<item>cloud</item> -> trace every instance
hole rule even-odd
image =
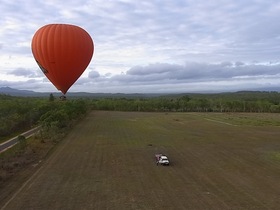
[[[147,66],[137,66],[133,67],[127,71],[127,75],[143,75],[156,74],[160,74],[168,72],[175,70],[175,71],[182,68],[182,66],[178,65],[163,63],[157,63],[155,64],[151,64]]]
[[[222,87],[235,89],[236,87],[251,88],[255,86],[263,87],[267,84],[274,85],[278,84],[275,79],[279,77],[280,29],[277,25],[280,21],[280,3],[276,0],[261,1],[257,0],[240,1],[230,0],[205,1],[201,0],[153,1],[144,0],[138,2],[130,0],[103,1],[99,0],[86,0],[61,2],[54,0],[28,0],[17,2],[6,0],[2,0],[0,10],[1,15],[0,26],[0,78],[5,78],[12,83],[17,80],[23,83],[31,78],[36,79],[33,84],[43,82],[42,88],[54,88],[39,70],[37,65],[33,58],[30,46],[34,32],[47,23],[68,23],[81,26],[92,36],[95,44],[94,56],[86,71],[70,90],[109,91],[132,91],[141,92],[155,90],[182,90],[189,87],[202,91],[218,84]],[[29,82],[25,87],[31,87]]]
[[[99,72],[95,71],[90,71],[88,75],[89,78],[96,78],[100,77],[100,76]]]
[[[110,92],[114,93],[118,92],[131,93],[158,93],[191,92],[216,92],[246,90],[258,90],[261,88],[270,90],[279,88],[280,84],[280,80],[279,63],[244,63],[239,61],[235,62],[226,61],[219,63],[204,63],[190,62],[183,65],[164,63],[160,63],[150,64],[146,66],[136,66],[129,69],[125,72],[117,74],[112,74],[108,73],[102,75],[98,72],[94,70],[90,71],[87,77],[80,77],[68,91],[73,92],[83,91],[90,92]],[[12,82],[6,81],[0,81],[0,86],[10,86],[15,88],[35,90],[43,92],[50,90],[53,92],[57,91],[53,85],[44,77],[37,77],[39,78],[25,81]],[[27,77],[35,78],[36,74],[28,70],[22,69],[16,69],[11,74],[29,78]]]
[[[37,71],[21,68],[17,68],[17,69],[10,71],[8,74],[16,76],[20,76],[30,78],[42,77],[41,76],[40,74],[39,76]]]
[[[271,65],[259,64],[245,64],[241,62],[228,62],[214,63],[196,63],[198,62],[187,63],[184,65],[171,64],[159,63],[146,66],[138,66],[134,67],[127,71],[126,75],[116,76],[121,81],[133,82],[134,81],[159,81],[163,80],[190,81],[216,81],[224,79],[231,79],[241,77],[247,77],[247,78],[259,76],[274,76],[280,74],[279,70],[280,64]]]
[[[30,80],[22,81],[14,81],[0,80],[0,87],[11,87],[16,89],[25,90],[29,90],[43,92],[57,92],[56,88],[51,85],[50,82],[40,79],[28,79]]]

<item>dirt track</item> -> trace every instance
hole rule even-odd
[[[0,142],[0,153],[1,153],[12,147],[18,143],[18,136],[17,136],[15,137],[14,137],[4,142]],[[25,138],[28,138],[34,135],[40,128],[40,126],[36,127],[25,132],[19,135],[25,136]]]
[[[78,124],[62,143],[57,148],[47,161],[43,163],[41,167],[9,201],[2,205],[2,209],[119,209],[234,209],[278,209],[280,205],[280,160],[277,155],[280,150],[279,127],[231,126],[213,121],[206,120],[202,117],[188,114],[140,113],[116,112],[93,112],[82,123]],[[158,152],[165,153],[170,157],[172,164],[168,167],[156,166],[153,155]]]

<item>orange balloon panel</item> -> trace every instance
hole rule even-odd
[[[92,40],[89,34],[83,29],[77,26],[65,24],[52,24],[41,27],[34,35],[32,41],[32,52],[35,59],[41,69],[46,76],[54,85],[60,91],[65,94],[68,90],[82,74],[89,64],[91,60],[93,53],[94,49],[94,45]]]

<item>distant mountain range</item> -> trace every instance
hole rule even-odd
[[[0,87],[0,94],[4,94],[14,96],[32,96],[36,94],[34,91],[22,90],[15,89],[8,87]]]
[[[234,92],[212,93],[146,93],[148,94],[134,93],[129,94],[121,93],[99,93],[77,92],[68,92],[66,95],[67,98],[149,98],[163,96],[172,98],[174,97],[178,97],[186,95],[194,96],[209,95],[213,96],[226,94],[229,95],[234,95],[240,97],[240,95],[245,95],[249,93],[258,95],[261,94],[267,94],[275,92],[280,93],[280,88],[275,88],[271,89],[267,88],[266,90],[261,90],[255,89],[257,90],[241,91]],[[0,87],[0,94],[1,94],[20,97],[49,97],[52,93],[54,97],[58,97],[62,96],[62,93],[58,92],[50,93],[52,92],[38,92],[26,90],[20,90],[8,87]]]
[[[110,98],[123,98],[121,97],[128,98],[144,98],[155,97],[160,96],[165,94],[141,94],[135,93],[131,94],[117,93],[98,93],[78,92],[68,92],[66,96],[68,97],[75,98],[83,98],[87,97],[92,98],[105,98],[103,97]],[[26,90],[20,90],[8,87],[0,87],[0,94],[11,95],[9,96],[26,97],[49,97],[52,93],[55,97],[59,97],[63,94],[58,92],[53,93],[49,92],[38,92]]]

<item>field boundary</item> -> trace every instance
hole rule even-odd
[[[38,126],[36,127],[31,129],[16,136],[4,142],[0,143],[0,154],[3,152],[4,152],[9,149],[16,145],[18,142],[18,136],[25,136],[26,140],[27,139],[34,135],[41,127],[42,126]],[[4,148],[1,149],[1,147],[2,147]],[[6,145],[8,146],[5,146]]]
[[[238,125],[226,122],[219,120],[208,118],[207,118],[202,115],[195,113],[188,113],[192,115],[201,117],[205,120],[218,123],[230,126],[238,126]]]
[[[232,126],[238,126],[236,125],[231,123],[223,122],[225,121],[216,120],[208,118],[203,118],[203,119],[213,122],[215,122],[227,125]]]

